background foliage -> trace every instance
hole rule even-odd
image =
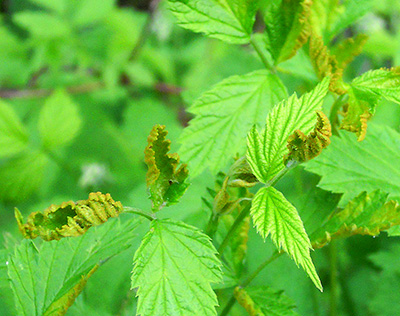
[[[262,50],[264,38],[251,36],[253,20],[248,18],[256,9],[250,0],[246,12],[210,12],[223,20],[209,28],[203,23],[182,23],[187,17],[185,1],[165,1],[63,0],[3,0],[1,4],[0,37],[0,225],[3,239],[0,248],[0,315],[20,315],[22,308],[15,304],[6,270],[8,265],[18,265],[6,259],[11,249],[21,264],[28,264],[35,247],[27,240],[21,244],[13,210],[15,206],[25,215],[63,201],[84,199],[92,191],[108,192],[124,205],[151,209],[146,191],[144,153],[147,138],[154,124],[166,125],[173,152],[177,152],[189,162],[190,186],[180,202],[157,214],[161,218],[179,219],[204,231],[210,215],[207,200],[210,191],[219,188],[214,176],[219,171],[227,172],[236,155],[245,155],[246,134],[255,122],[261,128],[269,112],[275,104],[295,92],[301,95],[311,90],[320,80],[308,56],[308,45],[301,48],[293,59],[289,60],[294,44],[272,34],[267,36],[274,49],[269,52],[272,62],[278,63],[278,74],[266,72],[263,62],[249,43],[253,40]],[[270,264],[251,284],[274,287],[264,289],[276,302],[283,301],[282,315],[353,315],[396,316],[400,308],[400,292],[399,237],[377,236],[357,236],[335,242],[335,251],[330,246],[311,253],[325,292],[318,291],[303,272],[286,255]],[[400,202],[399,143],[400,109],[395,96],[381,99],[369,124],[367,138],[360,144],[357,137],[345,131],[315,160],[293,170],[275,186],[297,209],[310,236],[316,230],[322,219],[338,205],[344,208],[351,199],[356,206],[372,199],[383,214],[389,213],[384,192],[392,199]],[[132,258],[147,227],[123,215],[112,227],[117,227],[113,248],[96,252],[106,228],[94,230],[83,237],[93,241],[93,248],[85,249],[76,242],[63,240],[64,248],[56,254],[72,266],[82,262],[88,266],[113,256],[93,274],[67,315],[133,315],[136,309],[135,291],[130,289]],[[343,2],[347,9],[335,23],[329,23],[337,9],[331,9],[331,16],[311,15],[317,30],[328,39],[339,33],[345,38],[361,32],[369,37],[362,52],[344,72],[346,82],[373,68],[400,66],[400,2],[395,0],[348,0]],[[236,271],[254,271],[260,263],[274,253],[274,244],[250,228],[246,261],[235,266]],[[59,300],[65,293],[64,280],[56,279],[46,293],[40,293],[30,307],[39,314],[49,306],[49,297]],[[266,314],[270,305],[264,306],[259,286],[243,292],[235,291],[238,301],[249,293]],[[231,291],[217,290],[220,305],[224,306],[237,280],[225,272],[224,283]],[[62,274],[58,261],[43,261],[30,273],[42,273],[44,280],[52,264]],[[220,243],[231,223],[228,216],[214,238]],[[247,315],[246,310],[236,303],[230,315]],[[158,245],[160,236],[148,234],[145,239]],[[166,219],[159,224],[166,236],[170,224]],[[282,30],[295,23],[288,18],[278,26]],[[332,100],[329,96],[321,107],[328,113]],[[54,244],[42,244],[40,252],[50,251]],[[201,278],[216,281],[220,276],[216,273]],[[85,253],[88,257],[69,256],[73,251]],[[211,248],[204,254],[214,261],[214,254]],[[288,32],[286,38],[298,38],[299,34]],[[179,232],[188,228],[177,226],[171,230]],[[204,244],[209,241],[196,229]],[[328,223],[333,230],[339,229],[334,222]],[[142,277],[136,275],[132,280],[139,283]],[[212,308],[216,298],[208,297]],[[372,196],[359,196],[363,190]],[[322,6],[330,1],[315,1]],[[262,24],[257,17],[255,29]],[[278,13],[270,10],[271,16],[278,17]],[[238,25],[237,16],[245,22]],[[189,30],[211,35],[207,37]],[[354,82],[353,89],[362,89]],[[248,98],[249,91],[257,91]]]

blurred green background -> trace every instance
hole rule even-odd
[[[12,247],[15,238],[20,239],[13,213],[15,206],[25,215],[62,201],[85,199],[91,191],[107,192],[127,206],[148,208],[149,204],[145,187],[145,167],[143,156],[147,136],[154,124],[164,124],[168,129],[173,151],[179,151],[178,136],[191,118],[185,109],[202,93],[224,78],[264,68],[250,47],[229,45],[185,30],[175,25],[173,17],[164,2],[139,0],[2,0],[0,23],[0,229],[3,234],[2,247]],[[397,238],[389,239],[383,235],[378,238],[356,237],[338,244],[340,257],[341,311],[344,315],[400,315],[400,249]],[[346,75],[349,79],[371,68],[400,66],[400,0],[380,0],[374,2],[373,10],[345,31],[351,34],[361,32],[370,35],[364,51],[351,65]],[[129,291],[134,246],[106,264],[94,275],[68,315],[132,315],[135,308],[134,292]],[[296,302],[302,315],[326,315],[329,294],[317,292],[304,274],[287,257],[274,263],[257,278],[256,284],[269,284],[285,291]],[[206,172],[191,181],[191,185],[181,203],[163,211],[162,216],[175,218],[203,228],[210,215],[202,203],[201,197],[206,195],[206,188],[214,186],[213,176]],[[320,205],[327,202],[322,191],[315,188],[318,178],[298,168],[278,185],[301,212],[305,197],[300,194],[312,192],[308,199],[317,212]],[[295,58],[281,65],[280,76],[290,92],[306,92],[318,82],[304,49]],[[251,230],[247,267],[250,271],[273,252],[271,241],[264,242]],[[380,122],[399,130],[400,108],[392,103],[383,101],[372,121]],[[8,284],[0,282],[0,315],[14,315],[13,298]],[[324,250],[314,253],[316,267],[329,292],[329,253]],[[245,315],[244,310],[236,306],[231,315]]]

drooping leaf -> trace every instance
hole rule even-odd
[[[332,136],[330,146],[325,150],[316,158],[310,161],[305,164],[306,169],[321,176],[321,180],[318,185],[323,189],[338,193],[344,193],[341,206],[346,203],[363,191],[371,192],[374,190],[379,189],[390,194],[390,198],[400,201],[400,172],[398,167],[400,164],[400,155],[398,150],[400,141],[400,134],[392,129],[389,128],[371,124],[368,135],[363,142],[358,142],[352,135],[347,132],[339,132],[340,137]]]
[[[41,316],[49,312],[50,307],[75,287],[94,267],[122,251],[131,245],[135,236],[135,229],[140,222],[135,219],[121,223],[119,219],[114,219],[87,232],[82,236],[71,238],[64,238],[58,241],[44,242],[39,246],[31,240],[24,240],[15,248],[15,252],[9,257],[8,272],[15,298],[18,315],[25,315],[30,316],[34,315]],[[62,308],[62,304],[51,307]],[[66,300],[65,304],[70,305],[71,301]]]
[[[98,193],[90,193],[88,199],[75,202],[72,201],[64,202],[60,205],[52,205],[42,212],[34,212],[29,215],[26,224],[23,223],[23,217],[18,209],[15,210],[15,215],[18,223],[19,229],[25,238],[33,239],[40,236],[45,241],[58,240],[64,237],[68,237],[79,236],[85,233],[90,227],[100,225],[107,221],[111,217],[117,217],[123,210],[122,204],[113,200],[109,193],[105,194]]]
[[[388,194],[377,190],[367,195],[365,191],[349,202],[345,208],[332,213],[327,221],[310,237],[314,248],[320,248],[324,246],[333,239],[340,238],[345,238],[357,234],[374,236],[379,235],[380,232],[400,224],[400,206],[395,200],[387,201]]]
[[[339,69],[345,69],[350,62],[357,56],[361,53],[364,45],[369,37],[363,34],[358,34],[356,37],[347,38],[331,49],[331,53],[335,56]]]
[[[331,127],[329,120],[326,116],[322,111],[317,111],[317,122],[313,131],[307,136],[299,130],[295,130],[293,134],[289,136],[287,148],[289,149],[289,153],[284,156],[284,164],[287,165],[289,161],[293,160],[301,163],[312,159],[319,155],[322,151],[322,149],[326,148],[330,143],[330,137],[332,136]]]
[[[0,187],[0,197],[4,200],[17,201],[21,201],[27,198],[31,195],[38,189],[42,182],[44,173],[44,169],[48,162],[48,157],[43,152],[37,151],[27,151],[16,157],[6,161],[0,168],[0,179],[2,184]]]
[[[268,45],[267,48],[277,64],[293,57],[296,53],[306,42],[310,34],[310,30],[308,20],[310,13],[310,9],[312,4],[312,0],[281,0],[279,1],[273,1],[264,14],[264,18],[266,26],[265,32]]]
[[[236,299],[241,306],[243,306],[250,316],[267,316],[271,315],[278,316],[294,316],[299,315],[294,310],[296,306],[293,300],[288,297],[281,291],[273,289],[267,286],[257,286],[252,287],[243,288],[235,287],[234,294]]]
[[[314,89],[310,92],[305,94],[300,98],[297,98],[296,94],[292,95],[289,99],[282,102],[275,106],[272,111],[268,114],[264,132],[260,134],[254,126],[247,138],[248,147],[247,156],[248,162],[254,174],[261,182],[266,183],[274,177],[285,168],[283,161],[284,156],[288,154],[287,141],[289,136],[296,130],[300,130],[306,134],[310,133],[315,123],[317,115],[316,111],[321,110],[323,100],[328,90],[329,80],[327,77]]]
[[[322,290],[322,286],[312,261],[310,254],[311,244],[306,232],[302,221],[295,207],[287,201],[283,194],[272,187],[264,187],[257,192],[252,202],[251,215],[258,232],[264,239],[271,235],[271,238],[280,251],[281,248],[290,255],[297,265],[301,265],[318,289]]]
[[[256,11],[258,8],[258,0],[233,0],[229,1],[223,0],[169,0],[170,9],[176,17],[179,25],[195,32],[200,32],[211,37],[217,38],[230,43],[239,44],[244,44],[249,43],[255,18]]]
[[[180,150],[183,159],[188,162],[192,175],[197,175],[208,166],[214,174],[220,171],[225,165],[237,152],[241,152],[245,142],[245,136],[250,127],[254,124],[262,122],[273,105],[287,96],[286,88],[278,77],[263,70],[240,76],[233,76],[226,79],[204,94],[188,110],[196,116],[182,134],[181,138],[182,146]]]
[[[149,316],[156,315],[205,315],[216,315],[215,307],[218,303],[215,294],[212,290],[210,283],[215,283],[221,281],[221,265],[216,256],[216,251],[209,238],[196,228],[183,223],[169,220],[154,220],[151,225],[151,229],[143,239],[141,245],[134,255],[134,267],[132,273],[132,288],[138,287],[137,293],[138,299],[137,314]]]
[[[155,125],[152,130],[148,138],[148,145],[145,150],[145,161],[148,167],[146,178],[147,186],[150,192],[150,197],[153,203],[153,208],[156,212],[164,203],[168,206],[177,203],[185,192],[189,185],[187,182],[188,172],[186,164],[181,164],[179,167],[179,157],[177,153],[169,154],[171,141],[166,139],[167,131],[165,130],[165,126]]]
[[[17,115],[14,111],[12,107],[6,103],[0,100],[0,158],[4,157],[8,157],[19,153],[23,151],[26,147],[28,139],[27,131]]]
[[[44,147],[48,150],[51,150],[69,143],[78,133],[81,127],[82,123],[78,108],[64,91],[58,90],[51,95],[46,101],[40,113],[38,126]]]

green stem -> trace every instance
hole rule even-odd
[[[333,240],[330,245],[329,247],[330,267],[330,283],[331,287],[330,296],[330,311],[329,315],[332,316],[336,316],[337,314],[337,302],[338,294],[337,296],[338,284],[338,275],[337,271],[338,269],[337,250],[337,246],[336,241]]]
[[[242,282],[238,286],[242,288],[243,288],[249,285],[260,272],[267,266],[278,258],[284,253],[282,252],[280,253],[276,251],[273,255],[266,260],[260,264],[261,265]],[[236,300],[233,294],[228,301],[228,302],[222,311],[220,315],[221,316],[226,316],[234,305],[236,301]]]
[[[274,66],[272,65],[271,64],[258,45],[254,38],[251,38],[250,43],[259,56],[261,60],[267,69],[273,73],[276,73],[276,70]]]
[[[205,233],[212,239],[217,231],[219,222],[220,214],[218,214],[212,213],[212,214],[206,228]]]
[[[152,221],[156,219],[156,217],[154,213],[149,213],[139,209],[131,207],[124,207],[124,212],[129,213],[135,214],[144,217],[149,220]]]

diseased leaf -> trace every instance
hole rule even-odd
[[[195,32],[200,32],[204,34],[230,43],[239,44],[245,44],[249,42],[253,26],[255,19],[255,15],[258,8],[258,0],[201,0],[169,0],[170,8],[173,13],[176,17],[179,25]]]
[[[380,232],[400,224],[400,206],[395,200],[387,201],[388,194],[376,190],[369,194],[363,192],[347,204],[345,208],[341,210],[334,211],[326,222],[310,237],[314,248],[320,248],[324,246],[333,239],[340,238],[345,238],[357,234],[374,236],[379,235]]]
[[[177,153],[169,154],[171,141],[166,139],[167,131],[165,130],[165,126],[155,125],[152,130],[148,138],[148,145],[145,150],[145,161],[148,167],[146,178],[147,186],[150,192],[150,197],[153,203],[153,209],[156,211],[164,204],[168,206],[177,203],[187,189],[189,185],[186,181],[188,175],[188,171],[185,164],[179,165],[179,157]]]
[[[287,141],[289,136],[296,130],[300,130],[307,135],[310,132],[315,124],[316,118],[316,111],[321,110],[323,100],[328,90],[329,80],[327,77],[314,89],[310,92],[303,95],[300,99],[294,94],[287,100],[283,101],[274,107],[272,111],[268,114],[265,129],[260,135],[254,126],[247,138],[248,147],[247,156],[247,160],[254,174],[261,182],[266,183],[275,177],[279,172],[285,168],[283,161],[284,156],[288,154]]]
[[[73,289],[78,284],[82,281],[82,277],[88,277],[88,273],[97,265],[122,251],[131,245],[135,236],[135,229],[140,222],[135,219],[131,219],[121,223],[119,219],[114,219],[105,224],[91,230],[81,236],[73,238],[64,238],[58,241],[44,242],[39,246],[30,240],[24,240],[15,249],[14,253],[9,257],[8,272],[15,298],[18,315],[37,316],[47,315],[51,309],[56,307],[60,310],[63,304],[52,305]],[[71,300],[64,300],[64,304],[71,305]]]
[[[338,193],[344,193],[341,202],[342,206],[363,191],[371,192],[374,190],[379,189],[390,194],[390,198],[400,201],[400,172],[398,166],[400,166],[400,155],[398,150],[400,142],[400,134],[392,129],[389,128],[371,124],[369,132],[363,142],[359,142],[350,134],[343,131],[339,133],[340,137],[334,136],[331,139],[331,144],[321,155],[305,164],[306,169],[321,176],[321,180],[318,185],[323,189]]]
[[[137,293],[138,299],[137,314],[149,316],[156,315],[180,315],[184,316],[197,315],[216,315],[215,307],[218,303],[216,296],[211,287],[210,283],[221,282],[221,264],[215,255],[216,251],[208,237],[196,228],[183,223],[169,220],[153,220],[150,230],[143,239],[141,245],[135,254],[132,275],[132,288],[138,287]]]
[[[85,233],[90,227],[100,225],[107,221],[111,217],[117,217],[123,210],[122,204],[113,200],[110,194],[102,194],[98,192],[96,193],[90,193],[88,199],[75,202],[72,201],[64,202],[60,205],[52,205],[42,212],[34,212],[29,215],[26,224],[23,223],[23,217],[18,209],[15,210],[15,216],[18,223],[19,229],[25,238],[33,239],[40,236],[45,241],[58,240],[64,237],[68,237],[79,236]]]
[[[51,95],[46,101],[39,115],[39,123],[38,127],[42,139],[43,145],[47,150],[51,150],[69,143],[78,133],[81,127],[82,123],[79,113],[79,109],[73,102],[69,96],[63,90],[58,90]]]
[[[28,135],[26,130],[24,126],[17,115],[14,111],[12,107],[6,103],[0,100],[0,158],[12,156],[21,152],[25,149],[28,141]]]
[[[368,38],[369,37],[363,34],[359,34],[356,36],[351,38],[347,38],[331,49],[332,55],[334,55],[336,59],[338,68],[345,69],[349,63],[353,61],[354,57],[358,56],[361,52]]]
[[[268,45],[267,48],[277,64],[293,57],[296,53],[306,42],[310,34],[310,30],[308,20],[310,13],[310,9],[312,4],[312,0],[281,0],[279,1],[273,1],[264,14],[264,18],[266,26],[265,32]]]
[[[240,305],[243,306],[250,316],[267,316],[271,315],[278,316],[294,316],[299,315],[293,310],[296,306],[293,300],[286,296],[282,291],[276,290],[266,286],[258,286],[256,287],[252,287],[242,288],[236,287],[234,291],[235,297]]]
[[[322,286],[312,261],[310,254],[311,244],[303,225],[303,223],[295,207],[287,201],[283,194],[272,187],[264,187],[257,192],[252,202],[251,215],[258,232],[264,239],[271,235],[271,238],[280,251],[281,248],[290,255],[297,265],[301,265],[318,289],[322,291]]]
[[[241,76],[233,76],[226,79],[204,94],[188,110],[196,116],[182,134],[181,139],[182,146],[180,150],[183,159],[188,162],[193,176],[200,174],[207,166],[214,173],[219,172],[237,152],[241,152],[245,144],[245,136],[250,127],[254,124],[261,123],[273,105],[287,96],[286,88],[278,77],[265,70],[260,70]]]
[[[0,167],[0,179],[2,184],[0,187],[0,196],[3,200],[16,201],[21,201],[32,195],[42,183],[44,173],[44,169],[48,162],[48,157],[43,152],[37,151],[27,151],[7,161]]]
[[[289,136],[287,148],[289,149],[289,153],[284,156],[284,164],[286,165],[292,160],[296,161],[300,163],[313,159],[321,153],[323,149],[327,147],[330,143],[330,137],[332,136],[331,127],[329,120],[326,116],[322,111],[317,111],[317,122],[313,131],[307,136],[299,130],[295,130],[293,134]]]

